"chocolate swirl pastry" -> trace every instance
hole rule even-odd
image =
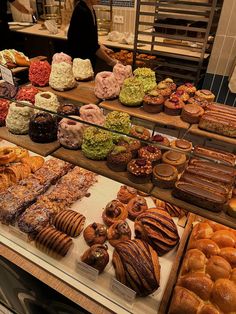
[[[122,220],[120,220],[111,225],[108,230],[108,240],[111,245],[115,247],[118,243],[122,241],[126,241],[131,239],[131,230],[127,222]]]
[[[137,216],[138,216],[142,213],[148,209],[147,203],[144,197],[140,196],[136,196],[136,197],[131,199],[127,205],[128,216],[130,220],[135,220]]]
[[[170,251],[179,241],[179,237],[176,225],[169,214],[161,208],[162,209],[156,208],[151,208],[146,211],[142,214],[137,217],[134,225],[136,238],[142,239],[148,242],[157,252],[161,256],[166,253]]]
[[[114,200],[113,200],[107,204],[102,214],[102,217],[105,224],[109,226],[119,220],[126,220],[127,216],[128,218],[128,213],[125,205],[118,200],[116,199]]]
[[[109,255],[107,251],[108,248],[107,245],[104,245],[96,244],[92,246],[87,250],[85,251],[81,257],[81,261],[84,263],[85,263],[98,270],[100,274],[103,270],[104,270],[109,261]]]
[[[99,223],[95,223],[95,222],[86,227],[83,233],[84,238],[86,242],[89,246],[91,246],[95,244],[102,244],[106,241],[107,237],[107,229],[105,225]]]
[[[116,277],[118,281],[134,290],[139,296],[146,296],[152,293],[158,289],[160,281],[160,267],[157,253],[156,253],[148,243],[141,240],[136,239],[134,240],[130,240],[123,242],[118,243],[115,248],[112,261],[115,271]]]
[[[79,236],[82,231],[84,227],[85,222],[85,218],[83,215],[72,210],[63,210],[57,214],[54,219],[53,223],[56,228],[72,237],[75,237]]]

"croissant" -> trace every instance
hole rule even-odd
[[[124,185],[122,186],[121,186],[117,194],[117,199],[123,203],[126,204],[133,198],[137,196],[137,190],[131,187]]]

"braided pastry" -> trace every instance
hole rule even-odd
[[[107,245],[104,245],[96,244],[92,246],[87,250],[84,253],[81,257],[81,261],[85,263],[98,270],[100,274],[103,270],[104,270],[109,261],[109,255],[107,251],[108,248]]]
[[[109,226],[113,224],[115,222],[119,220],[126,220],[127,216],[128,218],[128,213],[125,205],[118,200],[116,199],[114,200],[113,200],[107,204],[102,214],[102,217],[105,224]]]
[[[126,241],[131,239],[131,230],[127,222],[125,221],[120,220],[111,225],[108,230],[108,240],[111,245],[115,247],[117,244],[118,243],[122,241]]]
[[[140,196],[135,196],[137,197],[132,198],[127,205],[127,207],[128,215],[129,219],[134,220],[142,213],[148,209],[147,203],[144,197]]]
[[[105,225],[99,223],[95,223],[95,222],[86,227],[83,233],[84,238],[86,242],[89,246],[91,246],[95,244],[102,244],[106,241],[107,237],[107,229]]]
[[[85,218],[83,215],[72,210],[63,210],[57,214],[54,219],[53,223],[56,228],[72,237],[75,237],[79,236],[82,231],[84,227],[85,222]]]

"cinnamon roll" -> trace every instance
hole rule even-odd
[[[113,200],[107,204],[102,214],[102,217],[105,224],[109,226],[119,220],[124,220],[128,217],[128,213],[125,205],[118,200],[116,199],[114,200]]]

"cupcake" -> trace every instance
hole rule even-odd
[[[153,174],[152,178],[153,184],[159,187],[164,189],[168,189],[173,188],[178,178],[178,172],[176,168],[176,167],[173,166],[168,164],[157,164],[153,169]]]
[[[174,97],[172,98],[176,97],[183,101],[185,103],[187,102],[190,97],[188,93],[183,90],[177,90],[177,91],[171,94],[170,98]]]
[[[129,78],[125,79],[119,95],[119,100],[123,105],[132,107],[136,106],[140,106],[142,103],[144,95],[145,95],[142,83],[138,80],[135,78]]]
[[[26,105],[17,104],[13,102],[13,103],[10,104],[8,112],[6,118],[6,126],[11,133],[21,135],[27,134],[29,130],[29,125],[30,119],[33,114],[33,109],[30,107]]]
[[[36,142],[37,143],[48,143],[56,140],[57,138],[57,123],[56,118],[55,118],[51,115],[48,113],[42,112],[40,112],[33,115],[30,120],[29,127],[29,135],[32,141]]]
[[[184,106],[184,102],[179,98],[177,97],[173,97],[171,98],[166,100],[164,104],[164,111],[166,114],[174,116],[182,114],[181,113],[181,111]]]
[[[151,178],[152,170],[152,165],[151,161],[143,159],[134,159],[129,162],[127,167],[128,175],[129,180],[135,183],[141,184],[149,182]]]
[[[84,133],[82,147],[82,151],[87,158],[95,160],[101,160],[106,158],[106,157],[113,147],[113,145],[112,136],[110,132],[94,127],[87,127]]]
[[[113,112],[108,113],[105,120],[104,127],[108,128],[110,130],[114,131],[118,131],[124,134],[129,134],[131,127],[131,122],[129,114],[127,113],[115,111],[111,111]],[[112,133],[113,140],[117,142],[121,135],[121,134]]]
[[[198,97],[203,100],[205,100],[209,103],[213,102],[215,98],[215,95],[209,90],[201,89],[203,90],[197,90],[195,94]]]
[[[143,99],[143,110],[150,113],[158,113],[162,111],[163,110],[164,98],[163,96],[159,94],[157,90],[152,90],[145,95]]]
[[[169,97],[172,93],[172,91],[170,87],[165,83],[164,82],[160,82],[160,84],[159,82],[156,88],[159,94],[163,96],[165,99]]]
[[[111,170],[119,172],[122,171],[126,171],[127,165],[132,158],[132,154],[129,149],[124,146],[115,146],[109,153],[107,156],[107,165]]]
[[[191,123],[189,124],[199,123],[201,117],[204,113],[204,109],[200,106],[196,104],[186,104],[182,110],[181,115],[181,119],[186,122]]]
[[[177,91],[183,91],[189,94],[190,97],[193,97],[197,89],[196,88],[194,85],[195,84],[190,83],[186,83],[182,85],[180,85],[177,89]]]
[[[94,104],[87,104],[80,107],[80,115],[81,119],[87,122],[89,122],[96,125],[104,125],[105,119],[105,117],[103,113],[103,110],[96,105]]]
[[[169,147],[170,146],[170,142],[168,138],[163,136],[159,134],[156,134],[152,136],[150,140],[151,140],[151,142],[165,146]]]
[[[49,78],[51,71],[51,65],[46,61],[40,61],[36,60],[31,62],[29,70],[29,79],[32,85],[37,86],[43,87],[48,85],[49,83]]]
[[[182,139],[175,139],[177,140],[173,140],[170,144],[170,145],[172,148],[176,148],[183,151],[184,152],[191,152],[192,148],[193,148],[192,143],[186,140]]]
[[[155,88],[156,86],[156,79],[155,72],[149,68],[141,67],[143,68],[138,68],[134,70],[134,77],[139,81],[142,83],[143,87],[145,93]]]
[[[120,137],[118,142],[117,145],[120,146],[124,146],[126,147],[130,150],[132,154],[132,158],[136,158],[138,154],[138,150],[139,150],[141,146],[141,142],[138,140],[133,139],[128,137]]]
[[[208,104],[208,101],[205,100],[195,95],[195,96],[190,98],[187,102],[187,104],[194,104],[199,106],[203,108],[204,110]]]
[[[172,79],[171,78],[167,78],[164,80],[160,82],[163,83],[167,85],[167,87],[169,87],[173,93],[176,89],[176,85]]]
[[[145,159],[151,161],[153,166],[158,163],[161,159],[162,156],[161,151],[160,149],[152,145],[148,145],[141,148],[140,149],[138,152],[138,157],[142,159]]]
[[[173,166],[176,167],[179,172],[183,171],[186,163],[186,155],[183,153],[172,151],[167,151],[163,154],[162,158],[162,162]]]
[[[133,126],[130,131],[130,134],[142,140],[147,140],[145,141],[149,140],[151,135],[149,130],[141,126]]]
[[[120,91],[120,86],[116,80],[116,79],[113,73],[108,71],[105,71],[98,73],[95,78],[95,83],[94,92],[96,97],[100,99],[111,99],[115,98],[119,95]]]

